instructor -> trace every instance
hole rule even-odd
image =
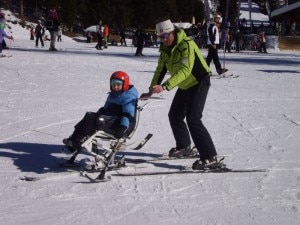
[[[217,154],[216,150],[210,135],[201,120],[204,107],[210,84],[210,79],[209,74],[210,70],[198,47],[195,42],[185,35],[184,30],[175,28],[172,22],[169,19],[156,24],[156,30],[158,35],[162,42],[158,64],[149,88],[149,92],[141,95],[141,99],[146,99],[155,93],[160,93],[164,91],[169,91],[178,86],[168,115],[172,131],[177,145],[169,151],[169,157],[175,157],[188,156],[191,152],[191,137],[200,155],[200,159],[194,162],[192,167],[195,170],[213,169],[219,166],[216,156]],[[163,82],[165,75],[168,70],[171,77]]]

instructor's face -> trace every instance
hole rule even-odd
[[[167,46],[171,46],[173,44],[174,38],[174,33],[172,32],[170,33],[164,34],[160,36],[159,36],[163,44]]]

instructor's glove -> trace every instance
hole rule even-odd
[[[127,127],[123,125],[122,125],[117,128],[116,129],[116,133],[115,131],[114,137],[117,139],[119,139],[123,137],[127,129]]]
[[[150,92],[146,93],[143,93],[140,97],[141,100],[145,100],[149,99],[152,95],[152,93]]]

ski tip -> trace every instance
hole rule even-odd
[[[22,176],[21,176],[20,179],[20,180],[25,181],[36,181],[40,179],[37,177]]]

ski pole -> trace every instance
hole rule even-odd
[[[223,77],[225,77],[225,68],[226,54],[226,43],[225,41],[224,48],[224,55],[223,66],[224,70]]]

